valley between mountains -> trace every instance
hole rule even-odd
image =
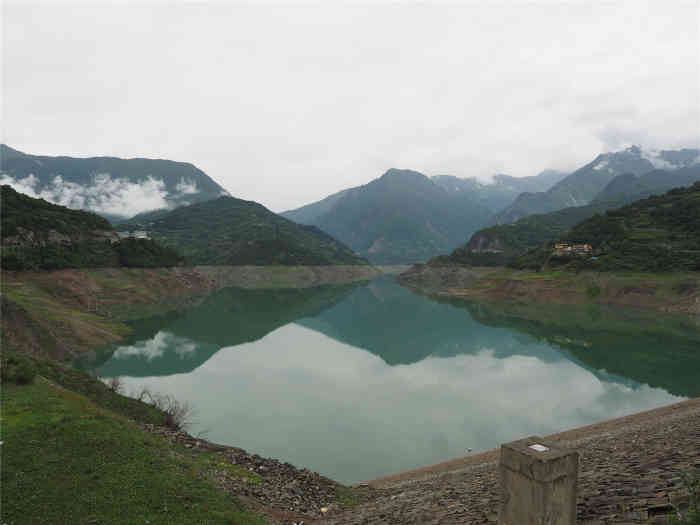
[[[274,523],[485,523],[494,522],[498,505],[494,460],[499,443],[537,432],[586,451],[578,515],[581,524],[650,523],[691,501],[677,474],[697,464],[700,309],[700,149],[647,151],[635,146],[602,154],[570,173],[551,170],[520,178],[497,173],[484,180],[392,168],[366,184],[343,189],[319,201],[280,213],[230,193],[193,164],[171,160],[51,157],[0,146],[3,418],[3,498],[9,523],[21,523],[27,511],[32,522],[119,523],[147,516],[150,522]],[[69,506],[65,491],[74,486],[90,487]],[[17,503],[32,492],[31,511]],[[114,507],[100,503],[114,496]],[[125,518],[116,509],[130,506]]]

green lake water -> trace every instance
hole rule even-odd
[[[492,448],[526,435],[547,434],[668,404],[700,394],[700,324],[694,318],[595,306],[569,307],[536,303],[484,303],[426,298],[402,287],[385,277],[366,284],[296,290],[220,290],[190,310],[133,322],[133,336],[75,364],[107,378],[120,376],[128,394],[144,388],[191,403],[196,413],[190,433],[314,470],[342,482],[355,482],[423,466]]]

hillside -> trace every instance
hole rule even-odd
[[[64,268],[127,267],[155,267],[180,265],[183,259],[174,251],[147,239],[119,239],[107,220],[91,212],[70,209],[18,193],[9,186],[3,185],[0,192],[1,204],[1,222],[2,268],[6,270],[47,270]]]
[[[545,214],[535,214],[524,217],[512,224],[505,224],[488,227],[473,234],[468,243],[456,249],[451,254],[432,258],[428,264],[445,265],[455,264],[477,266],[504,266],[515,257],[543,243],[557,238],[566,233],[569,229],[587,218],[619,206],[621,202],[595,202],[586,206],[572,207]]]
[[[32,155],[21,152],[2,144],[0,148],[0,183],[9,185],[23,193],[75,209],[85,209],[107,216],[112,220],[125,219],[139,213],[161,208],[169,208],[213,199],[228,194],[225,190],[202,171],[191,164],[167,160],[139,158],[127,159],[108,157],[79,158]]]
[[[698,164],[700,157],[700,150],[692,149],[672,150],[656,152],[644,151],[635,145],[623,151],[603,154],[559,182],[545,192],[537,193],[523,193],[507,208],[495,216],[492,223],[502,224],[514,222],[528,215],[546,213],[569,207],[589,204],[617,176],[627,174],[638,176],[662,167],[668,171]]]
[[[164,214],[151,214],[144,220],[127,221],[118,225],[119,230],[146,230],[155,239],[185,255],[191,264],[238,265],[318,265],[341,264],[368,264],[365,260],[358,256],[345,245],[313,226],[300,225],[273,213],[258,203],[229,197],[220,197],[214,200],[181,207]]]
[[[602,271],[621,270],[660,272],[675,271],[700,271],[700,182],[696,182],[692,187],[674,189],[661,196],[653,196],[605,213],[588,218],[560,237],[560,242],[570,245],[589,244],[592,248],[590,252],[579,255],[568,254],[555,251],[551,242],[543,245],[517,258],[512,264],[517,268],[539,268],[545,265],[597,269]]]

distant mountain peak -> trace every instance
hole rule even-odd
[[[656,169],[671,171],[692,166],[700,160],[700,149],[661,150],[644,149],[636,144],[619,151],[603,153],[596,156],[594,160],[560,181],[545,192],[533,194],[523,193],[507,208],[496,216],[495,223],[512,223],[525,216],[540,213],[547,213],[571,206],[582,206],[588,204],[616,177],[628,173],[638,176],[648,173]]]

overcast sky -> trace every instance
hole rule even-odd
[[[700,2],[467,2],[431,6],[403,3],[332,4],[210,3],[52,3],[2,2],[2,141],[29,154],[166,158],[194,163],[237,197],[258,201],[277,212],[309,203],[341,189],[369,182],[391,167],[411,168],[425,173],[485,177],[498,172],[519,176],[533,175],[545,168],[574,169],[601,153],[636,143],[648,148],[700,147]]]

